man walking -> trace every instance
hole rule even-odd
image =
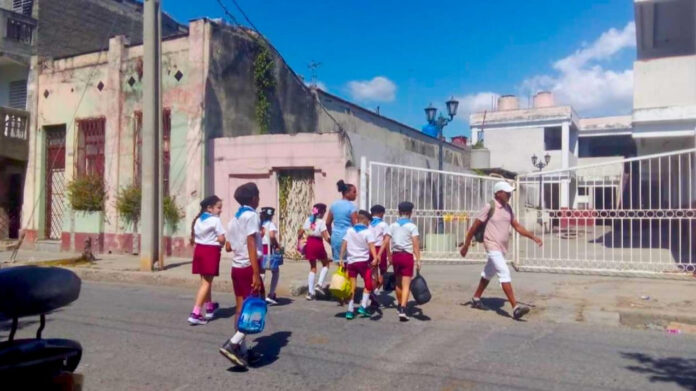
[[[473,238],[479,229],[483,229],[483,244],[487,254],[487,261],[481,276],[479,285],[471,301],[472,308],[485,309],[480,298],[492,277],[497,274],[503,289],[513,309],[513,319],[519,319],[530,311],[529,307],[517,304],[512,288],[510,272],[505,260],[504,256],[507,251],[510,234],[510,227],[514,228],[519,234],[533,240],[541,247],[543,241],[521,226],[514,216],[509,203],[514,188],[505,181],[500,181],[493,186],[494,199],[481,210],[468,232],[464,246],[460,250],[462,257],[466,256]]]

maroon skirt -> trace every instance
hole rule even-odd
[[[309,236],[307,239],[305,250],[305,256],[307,260],[312,261],[323,260],[327,260],[328,258],[323,242],[323,239],[319,237]]]
[[[219,276],[219,268],[221,256],[221,246],[217,245],[206,245],[195,243],[192,266],[192,274]]]

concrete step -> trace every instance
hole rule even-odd
[[[61,241],[59,240],[40,240],[36,242],[36,250],[43,252],[53,252],[57,253],[61,251]]]

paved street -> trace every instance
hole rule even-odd
[[[340,306],[330,302],[283,301],[282,306],[271,308],[265,333],[254,338],[265,357],[260,366],[243,373],[234,370],[216,349],[231,333],[232,295],[216,295],[224,308],[219,318],[206,326],[190,327],[185,320],[191,306],[192,290],[85,282],[80,299],[72,306],[50,316],[45,335],[78,339],[86,349],[79,369],[85,376],[86,390],[182,390],[197,389],[294,390],[359,390],[392,389],[400,385],[405,389],[436,390],[599,390],[696,390],[696,338],[688,335],[669,335],[661,331],[642,331],[611,327],[603,328],[580,324],[556,324],[532,319],[528,322],[515,322],[491,312],[490,316],[474,316],[471,309],[456,305],[450,311],[424,306],[424,313],[406,324],[398,323],[393,309],[386,310],[384,318],[344,320]],[[32,335],[37,324],[26,322],[19,336]],[[6,339],[7,326],[1,332]]]

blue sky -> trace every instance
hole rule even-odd
[[[633,2],[629,0],[599,1],[582,0],[550,1],[381,1],[237,0],[254,24],[282,54],[295,71],[309,80],[311,74],[307,66],[312,61],[321,62],[317,78],[329,92],[370,108],[380,107],[381,113],[417,128],[425,124],[423,108],[431,102],[442,110],[447,99],[453,95],[462,102],[460,116],[446,128],[445,135],[469,134],[466,116],[469,112],[487,109],[496,94],[517,94],[525,97],[540,89],[554,90],[557,101],[573,104],[581,115],[630,114],[630,96],[632,89],[632,63],[635,57]],[[181,22],[200,17],[221,18],[225,15],[215,0],[163,0],[163,9]],[[231,0],[221,0],[242,21]]]

